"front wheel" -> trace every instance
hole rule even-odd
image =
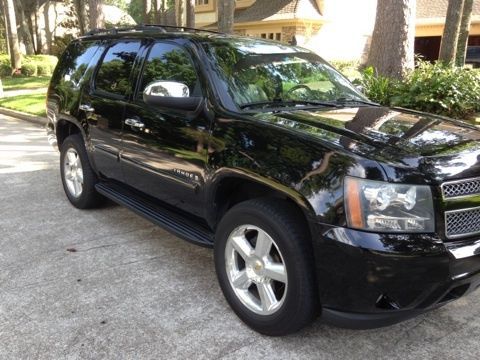
[[[281,200],[267,199],[259,199],[246,201],[235,206],[224,216],[218,227],[215,243],[215,262],[217,275],[223,292],[231,307],[244,322],[258,332],[274,336],[283,335],[297,331],[313,320],[319,309],[315,280],[311,244],[305,224],[300,218],[297,210],[290,204]]]

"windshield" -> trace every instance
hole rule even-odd
[[[237,106],[243,108],[250,104],[256,104],[290,102],[294,101],[303,102],[337,101],[339,99],[366,101],[367,99],[357,91],[351,83],[317,55],[302,48],[284,45],[279,43],[248,39],[230,39],[206,43],[204,49],[216,64],[227,91],[233,99]]]

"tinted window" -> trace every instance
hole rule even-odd
[[[135,41],[117,43],[110,47],[107,52],[99,69],[96,80],[96,89],[119,95],[125,95],[131,88],[131,84],[129,80],[130,75],[135,59],[140,47],[140,42]]]
[[[225,91],[229,93],[235,102],[240,106],[257,102],[275,102],[279,100],[316,101],[320,100],[334,101],[340,98],[348,98],[360,100],[365,100],[364,96],[357,91],[349,81],[319,57],[313,53],[301,48],[261,40],[247,39],[230,39],[204,43],[205,50],[217,64],[222,83],[227,85]]]
[[[152,82],[162,80],[174,81],[182,83],[188,86],[190,91],[191,96],[198,96],[201,91],[199,90],[197,75],[192,62],[188,54],[181,47],[170,44],[157,43],[153,45],[150,51],[145,64],[141,87],[138,95],[141,99],[144,88]]]
[[[69,45],[57,67],[53,76],[53,82],[57,83],[61,83],[65,82],[70,83],[71,86],[75,87],[79,85],[84,76],[89,64],[92,60],[99,49],[99,45],[94,42],[74,42]]]

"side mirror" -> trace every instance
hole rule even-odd
[[[201,97],[190,97],[190,92],[188,86],[180,82],[168,81],[156,81],[147,85],[143,93],[143,100],[149,105],[175,109],[191,111],[197,109],[202,99]]]

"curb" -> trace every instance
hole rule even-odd
[[[26,121],[40,125],[45,126],[48,122],[47,118],[35,115],[22,112],[1,107],[0,108],[0,114],[9,116],[17,118]]]

